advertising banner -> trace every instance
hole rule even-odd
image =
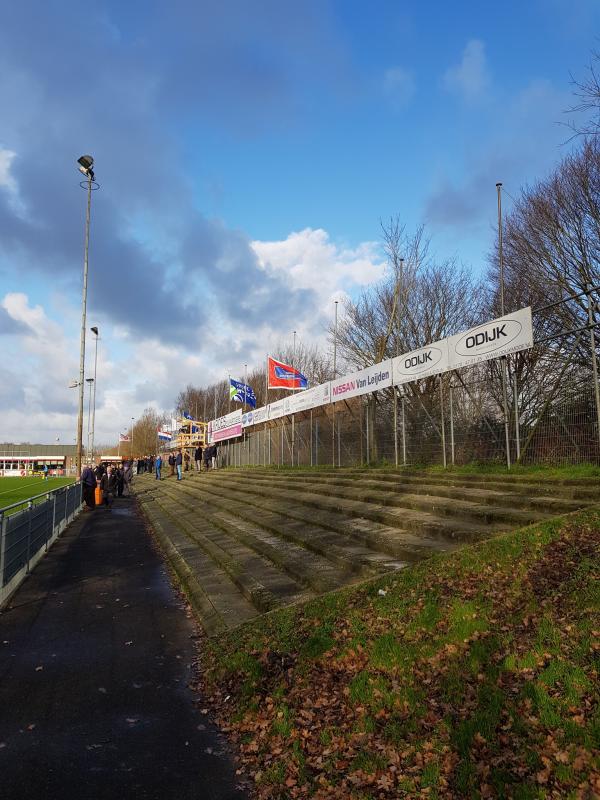
[[[211,421],[208,424],[208,436],[209,442],[213,442],[235,437],[241,435],[242,429],[242,410],[239,409],[228,414]]]
[[[331,398],[332,402],[346,399],[392,386],[392,360],[390,359],[364,369],[358,372],[331,381]]]
[[[449,369],[448,350],[448,339],[438,342],[402,355],[392,359],[393,383],[399,385],[445,372]]]
[[[265,422],[269,419],[268,414],[269,406],[264,406],[257,409],[244,413],[242,419],[242,424],[243,428]]]
[[[289,408],[290,406],[290,399],[291,398],[287,397],[273,403],[269,404],[269,420],[273,420],[289,414],[290,412]]]
[[[449,364],[450,369],[456,369],[496,358],[531,348],[533,344],[533,336],[531,307],[526,307],[457,335],[451,337],[447,340]]]
[[[290,397],[289,402],[290,413],[295,413],[307,410],[330,403],[330,383],[326,382],[310,389],[308,389]]]

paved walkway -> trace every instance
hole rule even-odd
[[[194,653],[195,628],[170,584],[161,558],[155,551],[131,499],[116,500],[112,513],[102,509],[81,516],[54,546],[0,616],[0,797],[13,800],[29,797],[38,800],[119,800],[153,798],[164,800],[242,800],[246,795],[236,787],[236,775],[224,741],[194,704],[198,699],[188,687]]]

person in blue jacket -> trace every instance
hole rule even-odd
[[[161,480],[161,478],[162,458],[160,454],[158,454],[155,461],[155,466],[156,478],[157,480]]]
[[[176,460],[175,458],[175,463],[177,474],[177,480],[182,480],[182,465],[183,461],[182,452],[180,448],[177,453]]]

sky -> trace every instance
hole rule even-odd
[[[0,431],[0,442],[75,442],[78,392],[68,385],[79,378],[85,202],[75,160],[84,153],[93,154],[99,190],[92,197],[87,316],[86,377],[93,377],[94,343],[89,327],[99,326],[95,441],[109,443],[148,407],[170,412],[180,390],[190,383],[201,387],[262,363],[269,348],[291,341],[293,329],[301,342],[325,344],[335,300],[354,297],[385,274],[379,221],[397,215],[409,232],[424,224],[437,258],[452,258],[482,276],[496,233],[496,181],[503,181],[505,210],[523,187],[546,176],[571,147],[567,109],[574,104],[572,78],[583,79],[600,31],[600,5],[594,0],[508,0],[501,4],[423,0],[311,0],[129,1],[21,0],[0,0]]]

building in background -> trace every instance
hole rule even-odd
[[[76,445],[68,445],[58,444],[54,445],[0,443],[0,476],[9,477],[24,477],[42,472],[44,465],[48,465],[50,475],[70,475],[75,473],[77,449]]]

